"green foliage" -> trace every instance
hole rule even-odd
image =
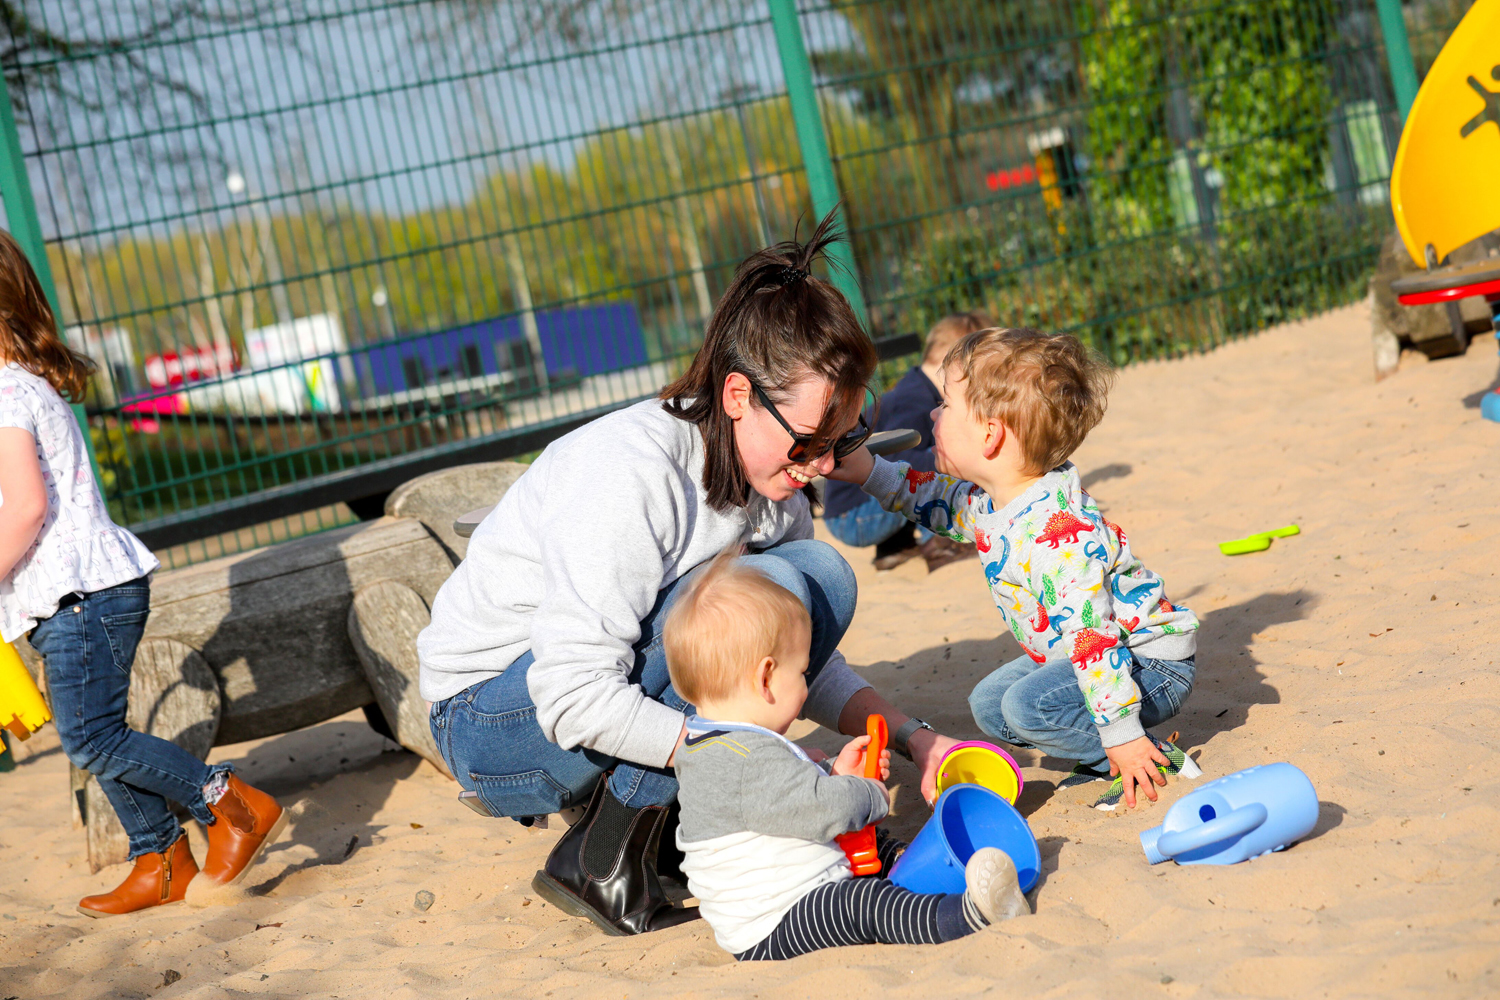
[[[983,307],[1001,324],[1078,333],[1116,363],[1174,355],[1357,299],[1389,217],[1381,210],[1340,204],[1326,186],[1329,116],[1334,104],[1328,76],[1336,0],[1276,0],[1186,5],[1157,0],[1093,0],[1077,4],[1079,72],[1087,91],[1086,115],[1073,134],[1090,156],[1084,196],[1047,211],[1038,197],[1014,198],[971,221],[934,231],[901,264],[901,293],[892,299],[905,328],[922,329],[949,312]],[[1211,220],[1196,219],[1203,198],[1209,202]]]
[[[1095,169],[1089,193],[1098,220],[1112,231],[1132,235],[1185,225],[1172,204],[1170,171],[1173,154],[1183,149],[1204,176],[1215,169],[1224,182],[1217,196],[1222,215],[1326,193],[1323,188],[1327,140],[1325,119],[1332,107],[1327,49],[1338,0],[1245,0],[1186,9],[1167,0],[1102,0],[1079,5],[1083,73],[1090,100],[1086,126]]]
[[[1250,211],[1222,221],[1214,245],[1195,234],[1169,231],[1059,252],[1060,242],[1047,247],[1050,226],[1012,215],[995,228],[967,228],[937,235],[903,265],[908,296],[901,301],[905,327],[922,330],[946,313],[981,307],[999,324],[1075,333],[1119,365],[1146,358],[1172,356],[1218,344],[1227,336],[1253,331],[1353,301],[1361,295],[1388,219],[1383,209],[1338,206],[1321,197]]]
[[[124,430],[114,421],[92,421],[89,426],[91,442],[100,477],[101,492],[107,497],[114,493],[119,481],[119,470],[127,467],[129,453]]]

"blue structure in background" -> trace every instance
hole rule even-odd
[[[478,380],[497,385],[507,382],[523,392],[535,383],[531,348],[526,338],[519,314],[355,348],[351,353],[363,396],[389,395],[462,380]],[[644,334],[633,301],[534,312],[549,382],[562,382],[648,364]],[[511,372],[513,380],[502,377]]]

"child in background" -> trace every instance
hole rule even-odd
[[[58,339],[54,317],[34,272],[14,238],[0,230],[0,630],[8,643],[26,634],[44,660],[51,707],[64,752],[75,765],[94,774],[128,834],[133,868],[120,887],[80,901],[78,911],[90,917],[118,915],[183,899],[188,883],[200,873],[169,800],[180,803],[207,828],[209,848],[201,876],[217,884],[235,883],[284,824],[283,811],[271,797],[237,780],[228,764],[211,767],[171,742],[127,728],[126,714],[131,665],[149,613],[149,574],[160,564],[135,536],[112,523],[97,487],[80,427],[60,392],[81,400],[92,366]]]
[[[966,893],[919,896],[882,878],[905,845],[882,835],[879,847],[883,875],[853,878],[847,858],[833,838],[885,818],[891,805],[883,782],[862,777],[867,736],[849,741],[826,771],[783,735],[804,706],[811,630],[809,615],[798,599],[755,569],[736,563],[731,550],[701,570],[669,612],[663,639],[673,687],[699,711],[688,719],[688,737],[675,762],[681,818],[676,841],[685,856],[681,866],[719,945],[741,960],[785,959],[832,946],[872,943],[935,943],[969,935],[990,923],[1029,911],[1011,858],[993,847],[976,851],[966,866]],[[889,751],[882,753],[882,777],[889,777]]]
[[[876,499],[866,496],[856,484],[831,481],[824,491],[823,516],[830,533],[844,544],[859,547],[874,545],[874,565],[877,571],[891,570],[919,554],[924,558],[929,573],[954,561],[975,556],[973,544],[960,543],[917,526],[900,515],[882,509]],[[940,388],[942,362],[948,351],[962,337],[992,324],[980,311],[948,315],[936,323],[927,334],[921,363],[908,371],[890,390],[882,395],[874,412],[865,411],[874,431],[902,428],[917,430],[921,439],[917,447],[888,456],[893,461],[903,461],[919,471],[934,471],[932,410],[941,403]]]
[[[948,537],[975,541],[992,596],[1026,655],[1001,667],[977,685],[969,700],[978,727],[1000,740],[1079,762],[1059,787],[1114,778],[1095,806],[1112,810],[1121,798],[1133,809],[1137,785],[1154,801],[1167,773],[1193,778],[1202,772],[1169,740],[1156,739],[1145,731],[1174,716],[1193,687],[1198,620],[1191,611],[1166,599],[1163,582],[1132,553],[1123,529],[1105,520],[1068,459],[1102,417],[1113,372],[1075,338],[1027,329],[988,329],[968,335],[953,348],[943,363],[943,403],[934,414],[938,474],[871,457],[862,447],[829,477],[858,483],[884,507]]]

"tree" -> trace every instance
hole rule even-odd
[[[1183,224],[1186,211],[1180,190],[1174,207],[1174,163],[1187,168],[1197,202],[1211,170],[1220,183],[1217,214],[1228,219],[1241,212],[1325,194],[1326,116],[1330,98],[1326,52],[1338,0],[1265,0],[1252,4],[1221,4],[1186,7],[1168,0],[1090,0],[1078,7],[1085,79],[1091,102],[1086,125],[1095,168],[1090,194],[1093,212],[1122,234],[1168,231]]]
[[[911,183],[916,195],[911,211],[933,211],[963,202],[965,185],[960,174],[967,158],[961,141],[966,132],[1020,109],[1035,111],[1058,102],[1074,85],[1064,23],[1050,6],[1015,0],[889,0],[880,4],[863,0],[830,0],[852,30],[854,45],[820,48],[809,54],[815,70],[826,85],[847,97],[857,113],[895,123],[908,154]]]

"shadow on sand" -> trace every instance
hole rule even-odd
[[[1183,747],[1198,747],[1216,735],[1243,726],[1253,705],[1280,703],[1279,693],[1267,682],[1251,649],[1252,637],[1266,628],[1304,618],[1311,610],[1313,597],[1309,591],[1267,592],[1246,601],[1202,613],[1195,686],[1179,715],[1161,727],[1163,737],[1177,728]],[[929,647],[898,661],[884,661],[860,667],[858,671],[899,707],[930,722],[939,731],[954,738],[994,740],[978,729],[967,704],[967,693],[990,672],[1024,654],[1008,632],[989,640],[966,640]],[[892,783],[898,786],[891,831],[904,839],[913,837],[930,812],[920,795],[918,770],[912,764],[897,756],[892,763]],[[1027,782],[1017,805],[1023,815],[1031,815],[1056,793],[1056,780],[1036,778]],[[1074,763],[1046,757],[1033,750],[1005,747],[1025,767],[1039,764],[1063,777]],[[819,731],[812,743],[829,752],[836,752],[845,738]]]

